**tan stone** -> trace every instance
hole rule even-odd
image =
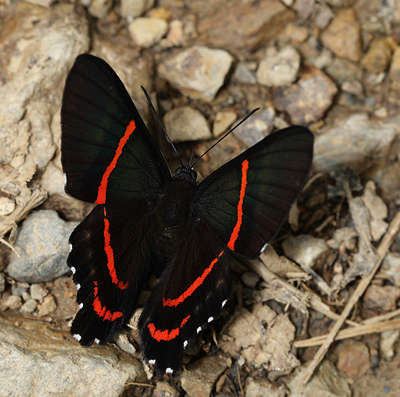
[[[323,44],[339,57],[346,58],[354,62],[358,62],[360,60],[362,53],[360,25],[356,17],[354,10],[350,9],[346,9],[338,12],[337,16],[330,24],[321,37]]]

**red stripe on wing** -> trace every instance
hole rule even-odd
[[[104,248],[107,258],[107,265],[112,281],[116,286],[122,290],[128,287],[128,283],[123,282],[118,279],[115,266],[114,258],[114,254],[113,250],[111,246],[111,237],[109,231],[110,223],[106,216],[106,210],[104,207]]]
[[[173,306],[177,306],[181,303],[188,297],[198,288],[199,288],[204,281],[207,276],[208,276],[219,259],[217,258],[221,257],[224,252],[222,250],[218,257],[213,260],[210,264],[204,271],[201,276],[198,277],[190,286],[186,291],[177,298],[173,299],[165,299],[163,296],[163,307],[167,306],[171,307]]]
[[[242,174],[240,194],[239,201],[237,207],[237,221],[235,226],[233,230],[229,241],[227,245],[231,250],[234,250],[235,243],[239,236],[240,229],[242,225],[243,215],[243,204],[247,183],[247,174],[249,166],[248,160],[244,160],[242,163]]]
[[[95,280],[94,285],[95,285],[94,290],[94,296],[93,307],[98,316],[104,320],[114,321],[118,318],[123,316],[123,313],[118,311],[112,312],[102,305],[101,301],[98,297],[98,290],[97,283]]]
[[[169,341],[175,338],[179,335],[180,331],[180,330],[187,322],[191,316],[189,315],[183,319],[179,327],[171,330],[158,330],[153,323],[148,323],[148,328],[152,337],[159,342],[162,341]]]
[[[123,147],[127,142],[130,136],[136,128],[135,120],[131,120],[125,131],[124,136],[120,140],[114,156],[111,162],[108,166],[103,176],[99,187],[98,188],[98,194],[97,198],[95,202],[97,204],[105,204],[106,200],[106,196],[107,190],[108,180],[111,173],[115,168],[117,164],[118,159],[122,153]]]

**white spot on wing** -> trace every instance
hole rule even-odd
[[[69,244],[69,254],[71,252],[73,248],[72,244]],[[72,268],[71,269],[72,271]],[[75,268],[74,267],[74,269],[75,269]]]
[[[208,321],[209,324],[211,322],[215,319],[212,317],[213,316],[209,317],[207,321]]]
[[[149,363],[149,364],[153,365],[157,362],[156,361],[155,359],[152,359],[148,361]]]
[[[76,268],[75,267],[71,267],[71,271],[73,275],[74,274],[76,273]]]
[[[183,346],[185,349],[188,344],[188,342],[186,339],[183,344]]]
[[[76,284],[77,291],[78,290],[82,287],[81,286],[80,284]]]
[[[268,245],[268,243],[266,243],[261,249],[260,254],[265,250]]]
[[[225,299],[222,303],[221,307],[223,308],[226,304],[227,303],[227,299]]]
[[[78,342],[82,339],[81,335],[77,334],[74,334],[73,336]]]
[[[96,338],[95,337],[94,342],[97,344],[101,343],[100,342],[100,340]]]
[[[200,328],[199,326],[196,331],[198,333],[202,330],[201,326]]]
[[[83,307],[83,303],[80,303],[79,305],[79,309],[82,309]]]
[[[174,373],[173,372],[173,369],[168,367],[165,372],[165,373],[170,374]]]
[[[63,176],[64,178],[64,187],[66,187],[67,183],[67,176],[64,172]]]

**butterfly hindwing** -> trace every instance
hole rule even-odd
[[[187,233],[177,247],[175,258],[162,275],[159,282],[145,306],[139,322],[139,327],[141,331],[141,341],[142,353],[147,361],[155,366],[156,370],[160,372],[175,373],[181,369],[184,349],[188,341],[194,338],[196,334],[207,324],[219,316],[223,305],[229,297],[231,289],[231,277],[229,265],[229,250],[214,234],[206,222],[199,220],[187,229]]]
[[[145,284],[152,269],[151,260],[151,241],[154,237],[154,229],[152,225],[152,215],[154,206],[150,201],[142,200],[137,200],[129,203],[109,205],[98,205],[80,225],[75,229],[70,238],[70,245],[71,251],[67,262],[74,274],[74,281],[77,286],[77,300],[80,309],[73,322],[71,332],[82,345],[88,346],[95,342],[102,344],[108,341],[132,315],[136,309],[140,293]]]
[[[72,196],[83,201],[101,204],[127,201],[127,200],[153,196],[159,192],[165,182],[171,179],[168,168],[158,148],[146,127],[123,84],[111,67],[101,59],[87,54],[78,56],[66,80],[61,111],[62,137],[62,163],[66,178],[66,192]]]
[[[298,196],[305,182],[311,166],[313,150],[313,136],[308,129],[298,126],[293,126],[274,133],[268,136],[231,161],[227,163],[204,180],[198,187],[196,202],[197,207],[202,217],[207,220],[217,235],[231,250],[248,257],[257,257],[262,251],[268,242],[275,236],[285,219],[292,205]]]

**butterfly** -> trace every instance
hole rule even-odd
[[[78,56],[66,79],[61,112],[62,137],[61,148],[66,193],[79,200],[97,205],[70,236],[70,251],[67,261],[77,288],[78,311],[71,327],[71,334],[84,346],[107,343],[130,318],[138,307],[140,295],[152,272],[158,277],[158,282],[144,306],[139,322],[141,351],[146,362],[153,364],[156,372],[172,374],[181,370],[185,346],[207,325],[218,317],[231,292],[230,256],[232,252],[250,258],[257,258],[277,233],[304,184],[311,166],[313,151],[313,135],[306,127],[295,126],[273,133],[218,169],[197,185],[196,173],[190,165],[179,167],[172,176],[166,162],[118,76],[106,62],[92,55],[84,54]]]

